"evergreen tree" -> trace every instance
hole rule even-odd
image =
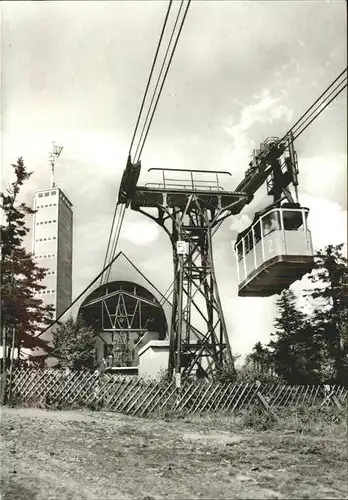
[[[275,332],[273,335],[276,338],[270,342],[269,345],[273,352],[274,366],[276,373],[285,381],[292,384],[302,384],[317,383],[320,381],[321,349],[320,338],[311,325],[307,316],[296,307],[296,298],[294,293],[290,290],[284,290],[277,302],[278,314],[274,322]]]
[[[14,170],[15,179],[7,189],[5,193],[0,193],[1,206],[5,222],[0,226],[1,236],[0,246],[1,250],[0,266],[1,284],[1,330],[8,344],[14,330],[16,341],[15,346],[19,348],[42,349],[47,353],[48,349],[47,342],[36,336],[45,329],[51,320],[53,310],[52,306],[44,306],[42,300],[34,296],[45,287],[40,283],[46,275],[46,270],[36,264],[31,253],[27,252],[23,245],[23,239],[29,232],[25,219],[36,212],[24,203],[18,203],[18,196],[25,181],[33,174],[27,170],[21,157],[12,166]]]
[[[273,355],[268,347],[262,345],[259,340],[254,346],[252,351],[250,355],[248,356],[247,361],[253,365],[254,371],[263,374],[271,374],[273,366]]]
[[[314,289],[307,291],[315,304],[313,318],[313,322],[316,329],[322,336],[324,343],[333,366],[333,373],[327,373],[328,381],[340,383],[347,383],[348,379],[348,272],[347,259],[342,253],[343,244],[338,245],[329,245],[316,253],[315,260],[315,269],[310,277],[311,281],[316,285]],[[327,372],[331,371],[328,365],[326,366]]]
[[[87,369],[91,370],[96,368],[96,332],[90,327],[79,317],[75,322],[71,316],[66,322],[57,327],[53,334],[53,338],[52,342],[53,346],[51,355],[57,358],[59,367],[69,368],[73,370]]]
[[[252,381],[259,380],[264,383],[274,383],[276,378],[275,374],[274,365],[273,354],[267,346],[262,345],[259,340],[253,347],[252,352],[246,356],[245,362],[239,371],[239,380]]]

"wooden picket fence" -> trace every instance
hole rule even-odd
[[[106,410],[120,412],[131,415],[143,416],[163,411],[194,413],[225,411],[230,412],[249,409],[252,405],[261,404],[273,414],[275,409],[290,406],[294,407],[302,405],[311,406],[334,406],[340,409],[348,404],[348,389],[338,386],[290,386],[278,384],[242,383],[185,382],[179,390],[175,387],[175,383],[163,381],[157,382],[146,381],[135,377],[123,377],[106,373],[70,372],[52,369],[17,369],[12,372],[11,391],[11,399],[22,404],[33,405],[39,402],[48,407],[79,407],[102,408]]]

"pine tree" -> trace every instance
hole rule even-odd
[[[316,330],[321,333],[325,346],[332,361],[334,371],[328,381],[340,383],[347,383],[348,379],[348,264],[347,258],[342,253],[343,244],[338,245],[329,245],[316,253],[315,260],[315,269],[310,277],[311,281],[317,286],[313,289],[307,291],[315,303],[313,319]]]
[[[4,224],[0,226],[1,234],[0,246],[1,250],[0,266],[1,284],[1,329],[7,344],[14,330],[16,340],[15,345],[19,352],[21,348],[42,349],[47,353],[49,349],[47,342],[35,336],[44,330],[51,320],[53,311],[52,306],[44,306],[42,300],[34,296],[45,287],[40,283],[46,275],[46,270],[37,265],[31,253],[27,252],[23,245],[23,238],[29,233],[29,229],[26,225],[26,217],[36,213],[24,203],[18,203],[18,197],[22,186],[31,176],[33,172],[28,172],[21,157],[12,166],[14,170],[15,179],[7,189],[5,193],[0,193],[1,205],[4,217]]]
[[[96,334],[92,327],[87,326],[85,322],[79,317],[75,322],[71,316],[66,322],[57,327],[53,334],[51,355],[57,358],[59,367],[69,368],[73,370],[87,369],[91,370],[96,367]]]
[[[268,347],[262,345],[259,340],[254,346],[251,353],[248,357],[248,361],[252,363],[254,371],[258,372],[262,374],[270,374],[272,371],[273,360],[273,356]]]
[[[303,384],[316,383],[320,382],[321,348],[319,337],[311,325],[307,316],[296,307],[296,295],[290,290],[284,290],[277,302],[278,314],[274,322],[275,332],[273,335],[276,338],[270,342],[269,347],[273,350],[274,365],[276,373],[285,381],[292,384]]]

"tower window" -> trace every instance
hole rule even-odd
[[[45,197],[49,196],[49,192],[45,192]]]
[[[56,195],[56,191],[52,191],[51,194],[52,195]]]
[[[43,197],[43,195],[44,194],[40,193],[39,192],[38,197]]]

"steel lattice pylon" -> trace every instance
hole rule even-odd
[[[211,378],[227,365],[233,370],[233,359],[216,280],[213,258],[212,236],[224,219],[235,213],[239,213],[246,200],[246,195],[242,193],[224,191],[219,184],[218,174],[230,174],[223,172],[174,170],[181,173],[189,171],[189,180],[166,178],[166,172],[174,169],[149,169],[162,171],[163,179],[160,184],[148,184],[143,187],[137,186],[131,202],[131,208],[140,212],[158,223],[167,233],[171,240],[173,249],[174,275],[173,303],[170,336],[169,370],[172,374],[174,369],[179,381],[181,374],[188,375],[194,372],[199,376]],[[214,180],[194,180],[197,174],[214,176]],[[157,213],[153,215],[153,208]]]

